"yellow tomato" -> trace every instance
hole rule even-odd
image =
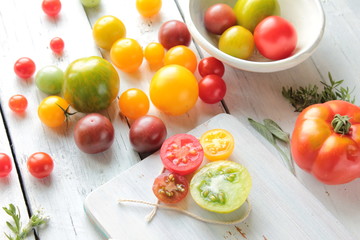
[[[197,67],[197,58],[195,54],[191,49],[187,47],[182,45],[178,45],[169,49],[165,55],[164,61],[164,65],[177,64],[185,67],[188,69],[193,73],[194,73]]]
[[[125,26],[122,21],[115,17],[110,15],[109,15],[99,18],[95,23],[93,29],[93,37],[95,41],[96,44],[101,48],[108,50],[110,50],[113,43],[118,40],[118,39],[123,38],[126,36],[126,30]]]
[[[131,88],[122,93],[118,101],[118,105],[120,110],[122,114],[129,118],[134,119],[136,119],[142,116],[146,115],[149,109],[149,100],[147,96],[142,90],[134,88]]]
[[[65,122],[67,114],[68,114],[67,109],[68,111],[69,104],[66,100],[60,97],[56,96],[50,96],[46,98],[39,104],[38,111],[38,115],[41,121],[41,122],[50,127],[59,127]]]
[[[141,46],[136,40],[129,38],[123,38],[116,41],[111,48],[110,53],[110,57],[113,64],[121,70],[125,72],[133,72],[137,70],[140,66],[142,64],[143,58],[143,51]]]
[[[165,48],[160,43],[152,42],[147,45],[144,51],[144,56],[150,65],[156,65],[162,63],[164,58],[165,52]]]
[[[159,12],[161,8],[162,4],[162,0],[136,0],[136,7],[138,11],[141,15],[145,17],[149,17],[153,16]]]
[[[227,160],[228,158],[232,153],[234,149],[234,139],[231,133],[223,129],[213,129],[206,132],[201,136],[200,141],[201,144],[203,148],[205,157],[211,161],[223,160]]]
[[[160,110],[168,114],[173,115],[180,115],[185,113],[191,109],[195,104],[198,98],[198,84],[196,79],[194,75],[189,70],[182,66],[178,65],[169,65],[163,67],[155,73],[150,84],[150,98],[153,104]]]

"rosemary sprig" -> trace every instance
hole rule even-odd
[[[298,89],[294,89],[291,87],[285,88],[284,86],[282,89],[282,95],[290,101],[291,105],[295,108],[295,112],[300,112],[309,106],[318,103],[322,103],[333,100],[341,100],[353,103],[355,102],[355,97],[352,97],[351,94],[354,89],[351,90],[347,87],[345,88],[340,85],[343,84],[344,80],[335,81],[332,77],[330,71],[328,74],[330,84],[321,81],[320,83],[323,85],[323,89],[319,94],[319,87],[315,85],[309,85],[305,87],[299,87]]]
[[[20,220],[21,218],[20,212],[18,207],[16,207],[12,204],[9,204],[9,207],[3,207],[3,209],[8,215],[12,217],[14,223],[13,224],[8,221],[5,223],[15,236],[12,236],[6,233],[4,233],[8,240],[24,240],[30,232],[33,229],[37,227],[46,223],[48,223],[47,222],[49,218],[42,215],[42,214],[39,210],[36,214],[32,215],[29,221],[23,229],[22,224]]]

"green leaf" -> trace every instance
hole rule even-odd
[[[265,127],[278,139],[286,143],[288,143],[290,142],[289,135],[288,133],[283,131],[279,125],[277,123],[270,119],[265,119],[264,122]]]
[[[274,145],[276,144],[275,139],[273,135],[266,127],[266,126],[250,118],[248,118],[248,120],[252,127],[256,130],[266,139],[272,144]]]

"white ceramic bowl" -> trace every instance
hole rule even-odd
[[[274,72],[289,69],[299,64],[308,58],[314,51],[318,45],[323,35],[325,24],[325,16],[321,5],[320,0],[278,0],[280,6],[281,12],[280,16],[291,22],[294,26],[297,32],[298,40],[296,48],[291,56],[285,59],[274,61],[269,60],[263,57],[256,51],[250,59],[246,60],[240,59],[229,55],[219,50],[217,46],[218,41],[218,37],[211,34],[205,29],[204,20],[204,14],[207,8],[216,3],[225,3],[233,7],[237,0],[189,0],[189,4],[188,8],[185,12],[185,21],[195,41],[205,50],[211,55],[217,58],[225,63],[238,69],[255,72]]]

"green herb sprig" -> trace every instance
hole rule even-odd
[[[351,94],[354,89],[351,90],[347,87],[345,88],[340,85],[343,84],[344,80],[334,81],[329,71],[328,75],[330,84],[321,81],[320,83],[323,85],[323,90],[319,93],[319,87],[315,85],[309,85],[305,87],[299,87],[298,89],[294,89],[291,87],[285,88],[287,87],[282,87],[282,95],[287,99],[288,99],[291,104],[295,109],[295,112],[300,112],[309,106],[314,104],[327,102],[333,100],[341,100],[353,103],[355,102],[355,97],[352,97]]]
[[[16,207],[12,204],[9,204],[9,207],[3,207],[3,209],[8,215],[12,217],[14,223],[13,224],[8,221],[5,223],[15,236],[12,236],[6,233],[4,233],[8,240],[24,240],[27,236],[32,230],[33,229],[41,225],[46,224],[49,218],[42,215],[42,212],[38,211],[36,214],[32,215],[29,221],[23,229],[22,224],[20,220],[21,218],[20,212],[18,207]]]

